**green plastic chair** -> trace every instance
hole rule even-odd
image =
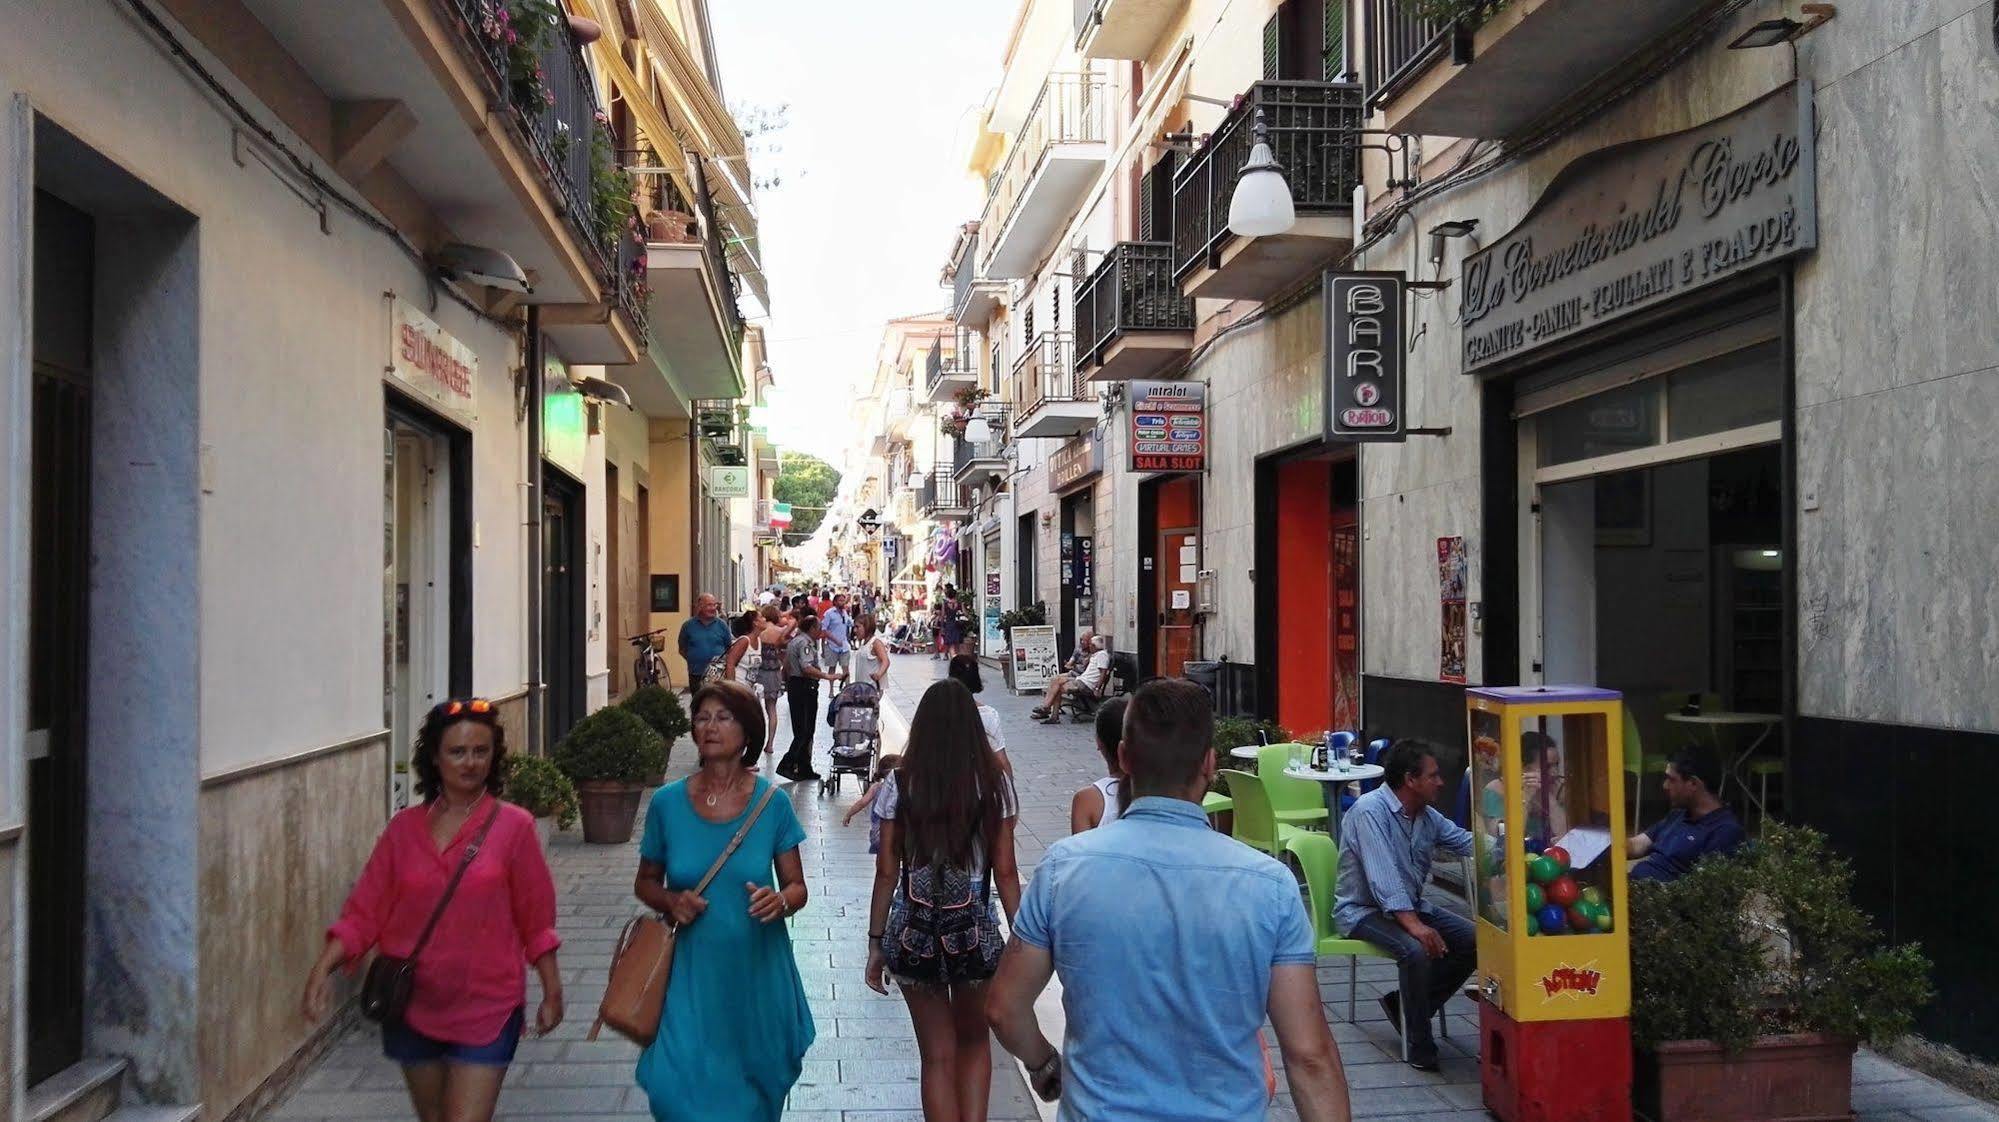
[[[1394,955],[1383,947],[1361,939],[1339,936],[1332,918],[1338,863],[1338,847],[1331,837],[1321,833],[1300,831],[1287,842],[1286,850],[1296,861],[1305,878],[1309,911],[1315,934],[1315,953],[1321,957],[1343,956],[1349,959],[1348,1002],[1347,1023],[1355,1022],[1358,957],[1369,957],[1394,961]],[[1440,1033],[1448,1038],[1448,1019],[1442,1007],[1438,1011]],[[1402,1059],[1408,1061],[1406,1031],[1397,1023],[1396,1032],[1402,1040]]]
[[[1284,775],[1292,748],[1288,743],[1260,747],[1258,753],[1258,774],[1268,795],[1277,823],[1296,827],[1324,829],[1329,816],[1319,784]]]
[[[1653,777],[1662,775],[1669,757],[1664,753],[1645,753],[1635,715],[1627,704],[1623,709],[1624,771],[1634,776],[1632,787],[1634,799],[1632,833],[1645,829],[1648,824],[1642,813],[1643,792]]]
[[[1273,857],[1282,852],[1289,839],[1302,831],[1276,821],[1265,786],[1258,776],[1247,772],[1232,770],[1224,772],[1234,804],[1233,835],[1236,839]]]
[[[1203,796],[1202,807],[1204,814],[1210,817],[1232,810],[1234,805],[1233,799],[1218,792],[1211,791]]]

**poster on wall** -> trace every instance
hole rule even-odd
[[[1002,586],[1000,540],[996,535],[983,539],[984,575],[982,610],[982,630],[980,651],[990,657],[1006,649],[1006,637],[999,622],[1002,611]]]
[[[1335,526],[1331,552],[1334,590],[1335,636],[1333,677],[1335,726],[1340,729],[1358,729],[1360,725],[1360,701],[1358,643],[1359,622],[1358,616],[1359,541],[1356,523]]]
[[[1012,666],[1012,686],[1017,692],[1043,691],[1059,670],[1060,660],[1055,627],[1051,625],[1024,625],[1011,628],[1009,649]]]
[[[1462,684],[1466,682],[1466,642],[1467,628],[1466,595],[1467,564],[1464,539],[1460,537],[1444,537],[1437,540],[1442,615],[1440,665],[1440,681]]]
[[[1094,542],[1093,536],[1077,535],[1075,545],[1075,616],[1078,629],[1095,627]]]

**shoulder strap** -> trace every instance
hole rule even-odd
[[[465,849],[444,893],[430,915],[409,957],[413,960],[417,958],[426,945],[468,868],[479,852],[501,810],[500,801],[496,798],[493,805],[479,831]]]
[[[750,814],[711,866],[693,891],[695,896],[701,896],[732,854],[737,850],[776,792],[775,784],[766,785],[765,792]]]

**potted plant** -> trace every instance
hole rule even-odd
[[[648,786],[663,786],[665,768],[673,746],[691,730],[691,723],[678,695],[666,687],[655,685],[638,688],[621,703],[640,718],[660,736],[663,745],[658,772],[647,776]]]
[[[646,778],[664,771],[666,748],[657,731],[629,709],[614,706],[601,709],[579,720],[555,747],[553,757],[558,767],[573,781],[577,792],[585,841],[594,844],[617,844],[629,841]]]
[[[527,810],[535,818],[538,835],[545,849],[555,830],[567,829],[576,823],[578,812],[578,794],[572,782],[550,758],[539,756],[511,755],[506,760],[505,798]]]
[[[1771,824],[1758,845],[1732,858],[1709,858],[1676,882],[1634,882],[1631,895],[1632,1022],[1636,1103],[1653,1122],[1744,1122],[1763,1119],[1851,1118],[1852,1054],[1860,1041],[1881,1042],[1900,1036],[1930,997],[1927,960],[1915,944],[1884,947],[1874,926],[1851,900],[1852,869],[1810,828]]]

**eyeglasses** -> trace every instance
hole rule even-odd
[[[473,698],[469,699],[456,699],[445,702],[439,707],[443,717],[450,718],[467,713],[481,715],[491,714],[494,710],[493,704],[485,698]]]
[[[697,713],[690,719],[693,725],[704,725],[714,723],[736,723],[736,719],[733,713],[725,709],[719,710],[706,710]]]

